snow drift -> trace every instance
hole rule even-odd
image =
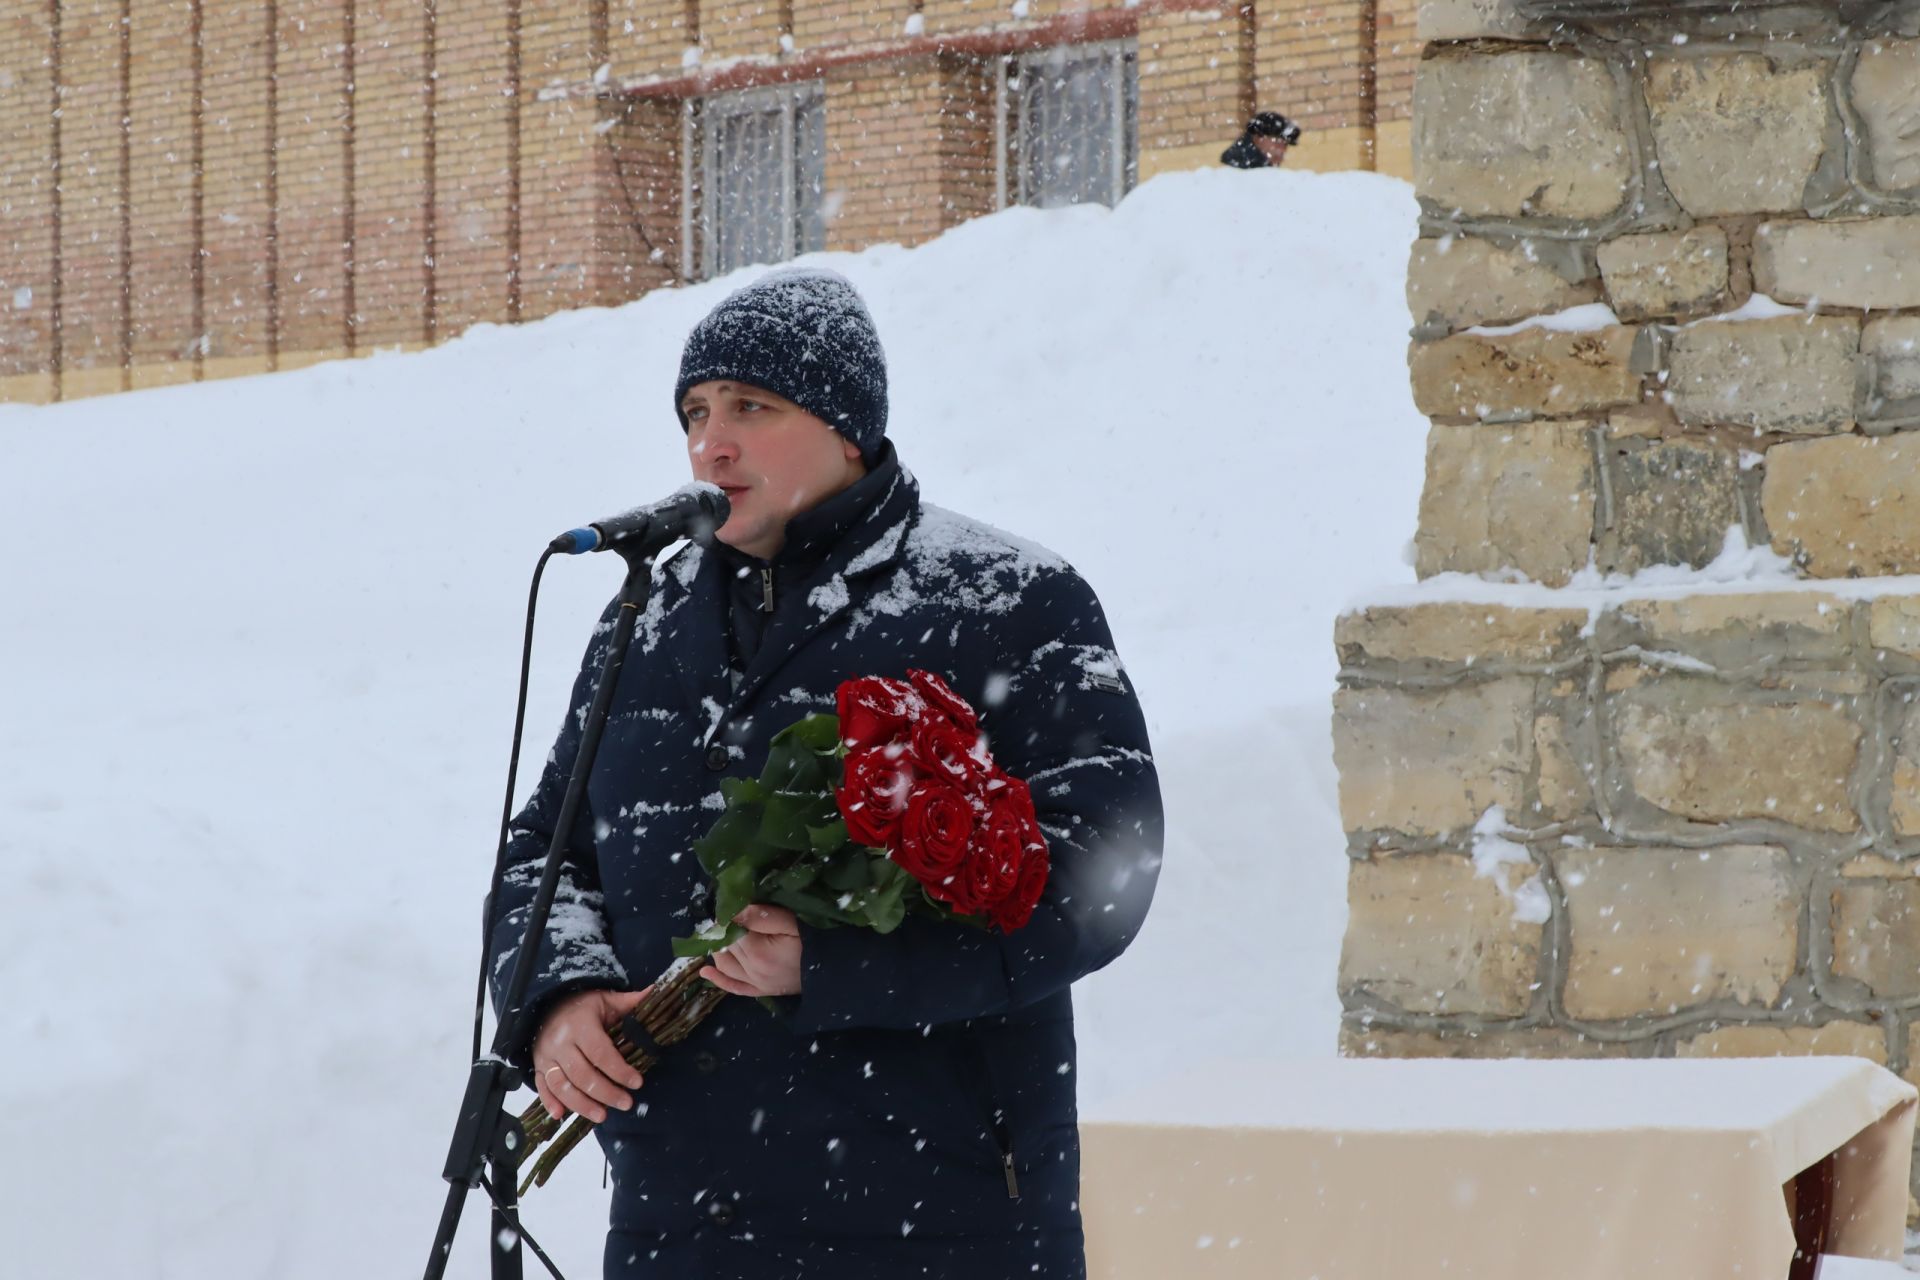
[[[687,471],[669,394],[683,336],[736,278],[511,329],[482,327],[433,351],[40,408],[0,407],[0,661],[0,990],[5,1273],[25,1277],[405,1275],[422,1265],[444,1189],[437,1175],[463,1079],[480,910],[495,834],[527,572],[553,533],[674,489]],[[1333,617],[1358,589],[1410,580],[1401,556],[1415,517],[1425,427],[1407,393],[1402,281],[1417,208],[1406,184],[1374,175],[1213,171],[1156,178],[1115,209],[1007,210],[917,249],[819,255],[865,292],[889,352],[893,437],[928,498],[1050,545],[1100,591],[1147,710],[1166,786],[1170,838],[1160,898],[1137,946],[1078,990],[1086,1110],[1194,1059],[1333,1052],[1345,865],[1330,752]],[[541,614],[527,750],[536,764],[555,728],[587,630],[619,574],[604,557],[552,568]],[[597,1275],[605,1199],[590,1155],[529,1201],[528,1224],[572,1276]],[[472,1201],[454,1271],[483,1275],[484,1215]]]

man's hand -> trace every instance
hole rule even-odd
[[[640,1087],[644,1077],[617,1052],[608,1031],[646,996],[650,988],[639,992],[596,990],[581,991],[557,1001],[543,1022],[533,1044],[534,1082],[541,1102],[556,1121],[573,1110],[597,1125],[605,1120],[609,1105],[626,1111],[634,1105],[627,1090]]]
[[[743,909],[732,921],[747,928],[747,935],[713,956],[711,964],[702,969],[700,976],[730,994],[758,997],[795,995],[801,991],[801,941],[796,918],[791,911],[778,907],[755,905]]]

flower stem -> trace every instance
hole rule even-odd
[[[705,957],[679,959],[656,980],[647,996],[631,1011],[660,1048],[683,1041],[727,995],[698,976]],[[518,1189],[522,1195],[532,1186],[544,1185],[558,1164],[594,1127],[583,1117],[575,1115],[565,1128],[537,1101],[520,1114],[519,1122],[526,1141],[523,1150],[529,1153],[551,1139],[551,1145],[541,1152]],[[616,1025],[610,1036],[624,1060],[644,1074],[657,1063],[653,1053],[632,1043]]]

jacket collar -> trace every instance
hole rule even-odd
[[[784,599],[736,691],[730,683],[725,627],[730,579],[737,569],[711,546],[696,544],[685,548],[655,574],[654,600],[641,633],[648,648],[663,642],[689,707],[700,713],[708,738],[719,721],[747,703],[801,648],[866,595],[876,577],[898,563],[921,510],[917,480],[891,455],[874,476],[880,491],[826,549],[817,564],[782,587]]]

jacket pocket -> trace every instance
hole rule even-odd
[[[955,1035],[960,1073],[969,1093],[975,1100],[984,1133],[991,1147],[992,1155],[1003,1173],[1009,1199],[1018,1199],[1020,1195],[1012,1130],[996,1084],[990,1058],[978,1033],[968,1029],[961,1029]]]

